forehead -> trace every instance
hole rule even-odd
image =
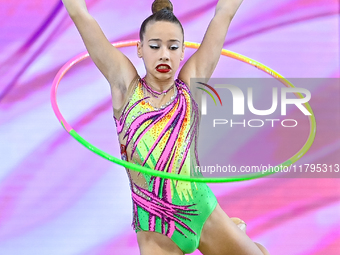
[[[151,39],[161,39],[165,41],[170,40],[176,39],[180,41],[184,40],[183,39],[183,36],[182,31],[179,25],[174,23],[163,21],[157,21],[155,22],[149,23],[146,27],[144,38],[145,41],[149,41]]]

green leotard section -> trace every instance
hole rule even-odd
[[[186,176],[201,177],[202,175],[194,171],[195,166],[199,165],[196,148],[199,118],[198,106],[191,96],[189,89],[183,82],[177,79],[170,99],[165,106],[158,109],[152,106],[149,100],[150,94],[156,93],[141,78],[133,91],[127,104],[123,110],[119,119],[115,118],[118,134],[120,139],[122,158],[128,161],[160,171]],[[133,226],[136,231],[151,231],[160,233],[172,239],[184,253],[191,253],[198,248],[201,232],[205,222],[217,205],[217,200],[209,187],[204,183],[171,180],[144,174],[135,175],[127,169],[130,179],[134,213]]]

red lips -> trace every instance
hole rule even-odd
[[[170,71],[171,71],[171,67],[168,65],[165,64],[161,64],[157,66],[156,69],[157,71],[162,73],[166,73]]]

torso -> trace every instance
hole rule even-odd
[[[160,171],[187,176],[201,176],[195,170],[195,166],[199,165],[197,151],[198,128],[200,115],[198,106],[192,97],[188,86],[179,79],[175,80],[174,88],[159,102],[152,97],[153,93],[143,79],[136,79],[128,88],[126,104],[119,109],[114,111],[122,158],[130,162]],[[131,188],[134,211],[133,225],[136,231],[145,230],[159,232],[171,238],[175,231],[186,232],[193,234],[191,240],[191,246],[197,246],[197,237],[201,229],[200,222],[206,219],[217,203],[215,198],[206,184],[164,179],[132,171],[127,169]],[[197,217],[197,220],[183,221],[188,217]],[[206,213],[199,213],[201,209]]]

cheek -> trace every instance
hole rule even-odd
[[[146,56],[148,57],[144,58],[144,62],[145,66],[149,69],[153,69],[153,68],[155,64],[155,59],[151,56]]]
[[[151,63],[149,62],[152,61],[152,56],[148,50],[145,50],[144,53],[143,58],[145,63],[147,64]]]
[[[176,54],[176,61],[181,61],[182,55],[182,53],[180,52]]]

